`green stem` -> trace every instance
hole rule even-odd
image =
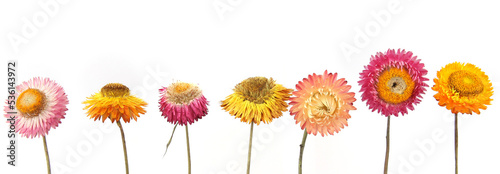
[[[189,138],[188,131],[188,126],[187,123],[185,127],[186,131],[186,138],[187,146],[188,162],[188,174],[191,174],[191,165],[190,150]]]
[[[252,121],[251,126],[250,134],[249,145],[248,155],[247,168],[247,174],[250,174],[250,168],[251,154],[252,142],[253,132],[253,128],[254,124]]]
[[[51,174],[51,169],[49,157],[47,145],[46,141],[46,137],[45,136],[41,136],[43,137],[44,149],[46,157],[47,169],[47,173],[50,174]]]
[[[305,147],[306,139],[308,134],[305,128],[304,131],[302,142],[300,145],[300,149],[299,164],[299,174],[302,174],[302,166],[303,152]]]
[[[388,117],[387,123],[387,127],[386,144],[386,152],[385,161],[384,170],[384,174],[387,174],[388,170],[389,151],[390,145],[390,117],[391,119],[390,115],[386,117]]]
[[[124,155],[125,160],[126,174],[129,174],[129,169],[128,160],[127,151],[125,137],[124,133],[123,128],[119,120],[117,122],[118,127],[120,128],[122,140]]]

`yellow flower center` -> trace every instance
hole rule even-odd
[[[128,87],[122,84],[118,83],[110,83],[101,88],[101,94],[106,97],[123,97],[128,96],[130,95],[130,91]]]
[[[454,72],[450,75],[448,79],[450,88],[454,90],[461,96],[468,96],[480,94],[484,89],[484,86],[481,80],[477,75],[464,70],[461,70]]]
[[[340,105],[339,101],[336,96],[333,93],[324,91],[321,89],[312,94],[305,102],[306,110],[306,114],[312,119],[316,122],[320,123],[333,117],[335,117],[337,112]]]
[[[29,118],[31,118],[39,115],[44,108],[46,102],[46,98],[44,94],[40,90],[31,88],[29,88],[21,93],[18,98],[16,102],[16,106],[19,112],[20,111],[25,116]]]
[[[393,68],[394,67],[384,70],[378,79],[377,87],[376,87],[379,97],[383,100],[388,103],[394,104],[398,104],[403,102],[409,99],[413,93],[414,87],[415,87],[415,83],[412,79],[407,70],[403,69]]]
[[[235,92],[239,92],[243,95],[244,99],[257,104],[261,104],[265,102],[265,100],[272,96],[272,92],[271,89],[275,86],[274,81],[275,80],[264,78],[266,77],[252,77],[247,79],[246,79],[237,85],[236,86],[234,90]]]
[[[185,91],[191,87],[191,84],[182,82],[179,82],[175,87],[175,89],[174,87],[176,93],[180,93]]]

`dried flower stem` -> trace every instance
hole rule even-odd
[[[47,145],[46,141],[46,137],[45,136],[41,136],[43,137],[44,149],[46,157],[47,169],[47,173],[50,174],[51,174],[51,170],[49,157]]]
[[[308,133],[307,135],[307,131],[305,128],[304,131],[302,142],[300,145],[300,149],[299,164],[299,174],[302,174],[302,165],[303,153],[305,146],[306,140]]]
[[[250,174],[250,168],[251,156],[252,140],[253,134],[253,130],[254,122],[252,122],[251,125],[250,135],[249,144],[248,156],[247,167],[247,174]]]
[[[456,112],[455,117],[455,174],[458,174],[458,115]]]
[[[186,133],[186,137],[187,147],[188,163],[188,174],[191,174],[191,165],[190,150],[189,138],[188,131],[188,124],[185,125]]]
[[[127,174],[129,174],[128,157],[127,154],[126,143],[123,129],[121,124],[119,120],[117,120],[117,124],[120,129],[121,133],[123,148],[125,161],[126,173]]]
[[[174,133],[178,124],[177,122],[174,127],[170,138],[166,146],[166,149],[164,154],[163,157],[166,155],[168,148],[171,143]]]
[[[388,118],[387,123],[387,127],[386,144],[386,152],[385,161],[384,170],[384,174],[387,174],[388,170],[389,151],[390,147],[390,116],[391,115],[387,116]]]

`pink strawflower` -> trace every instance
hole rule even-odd
[[[301,129],[306,129],[307,133],[317,135],[319,132],[322,136],[337,133],[347,125],[347,120],[351,117],[349,113],[350,110],[356,110],[352,103],[356,101],[354,92],[349,92],[351,87],[344,78],[337,79],[337,73],[333,74],[325,71],[323,75],[312,74],[305,78],[296,85],[296,91],[293,92],[294,97],[290,97],[291,103],[290,114],[295,116],[296,123],[301,125]]]
[[[159,102],[160,106],[160,110],[165,118],[167,118],[167,121],[174,124],[178,124],[182,125],[191,124],[200,119],[208,113],[208,101],[203,95],[201,89],[197,85],[189,83],[180,82],[176,82],[167,87],[160,88],[160,98]]]
[[[62,87],[48,78],[35,77],[26,82],[24,82],[16,87],[16,94],[15,92],[17,114],[15,117],[16,122],[15,127],[16,132],[27,138],[33,138],[39,136],[46,136],[51,128],[56,128],[63,118],[67,110],[68,99]],[[6,112],[11,110],[6,106],[4,109]]]
[[[386,53],[378,52],[375,56],[371,56],[369,65],[365,66],[363,71],[360,75],[361,80],[358,82],[361,87],[362,97],[362,101],[366,101],[368,106],[372,111],[376,111],[386,116],[393,115],[398,116],[399,112],[403,115],[408,113],[408,109],[413,110],[415,105],[421,102],[422,95],[424,94],[428,85],[424,82],[430,80],[423,76],[427,74],[427,70],[424,69],[424,64],[419,62],[421,61],[415,55],[414,57],[412,52],[398,49],[397,53],[394,49],[389,49]]]

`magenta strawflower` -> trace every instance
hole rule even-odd
[[[403,115],[408,113],[408,110],[414,110],[414,105],[420,103],[423,94],[428,86],[425,82],[429,80],[423,76],[428,73],[424,68],[424,64],[420,63],[420,59],[413,55],[413,53],[398,49],[397,53],[394,49],[389,49],[386,53],[378,52],[375,56],[371,56],[369,65],[365,66],[363,72],[359,74],[361,79],[358,83],[361,85],[362,101],[366,101],[368,106],[372,111],[376,111],[387,117],[386,153],[384,168],[384,174],[387,174],[388,170],[390,135],[390,121],[391,115],[398,116],[399,112]]]
[[[32,138],[40,136],[46,136],[51,128],[56,128],[64,117],[66,111],[68,110],[66,106],[68,103],[68,99],[62,87],[48,78],[35,77],[26,82],[24,82],[17,86],[15,95],[16,99],[16,106],[18,113],[15,117],[16,122],[15,124],[17,133],[21,134],[22,137]],[[5,109],[9,109],[6,106]]]
[[[170,144],[176,128],[178,124],[185,126],[186,134],[186,138],[188,157],[188,174],[192,173],[191,172],[191,165],[190,150],[189,139],[188,126],[204,116],[208,114],[208,103],[207,99],[203,95],[201,89],[195,84],[180,82],[176,82],[166,87],[160,88],[160,99],[159,101],[161,114],[166,118],[168,122],[175,124],[171,137],[169,141],[166,146],[167,150]]]
[[[160,88],[160,98],[159,102],[160,106],[160,110],[165,118],[167,118],[167,121],[174,124],[178,124],[182,125],[191,124],[200,119],[208,113],[208,101],[203,95],[201,89],[197,85],[188,83],[180,82],[176,82],[167,87]]]
[[[427,70],[424,69],[424,64],[419,62],[421,61],[415,55],[414,57],[412,52],[398,49],[397,53],[394,49],[390,49],[385,53],[379,52],[374,56],[371,57],[369,65],[365,66],[363,71],[360,75],[361,80],[358,82],[361,87],[362,97],[362,101],[366,101],[370,109],[378,112],[385,116],[393,115],[398,116],[399,112],[403,115],[408,113],[408,109],[413,110],[415,105],[421,102],[422,95],[424,94],[428,85],[424,82],[430,80],[423,76],[427,74]]]

